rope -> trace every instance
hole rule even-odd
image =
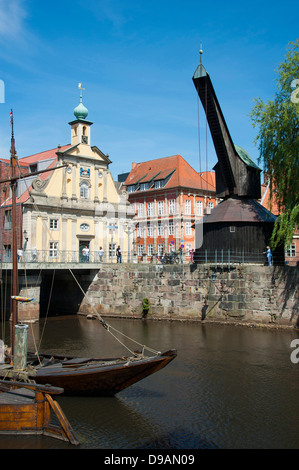
[[[92,307],[97,317],[102,325],[118,342],[132,354],[135,356],[137,354],[130,350],[130,348],[120,341],[120,339],[116,336],[109,330],[113,330],[124,337],[143,348],[142,356],[145,354],[143,354],[145,349],[155,354],[159,355],[161,353],[160,352],[146,346],[129,337],[122,332],[113,327],[106,322],[97,311],[93,305],[92,306]],[[75,276],[70,268],[69,269],[69,270],[74,279],[84,296],[86,297],[86,294],[79,283]]]
[[[36,352],[39,362],[40,362],[39,356],[38,353],[38,349],[40,348],[42,341],[46,325],[47,321],[50,304],[52,296],[54,281],[55,274],[55,270],[54,268],[53,273],[51,285],[49,298],[47,307],[45,319],[40,339],[38,348],[36,348]]]

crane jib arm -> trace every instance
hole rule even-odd
[[[196,89],[204,110],[217,156],[218,162],[214,167],[216,175],[216,193],[218,197],[238,196],[243,197],[248,197],[257,199],[261,197],[260,188],[260,170],[250,158],[248,154],[242,149],[234,144],[231,137],[215,92],[210,77],[201,63],[200,63],[193,77],[193,82]]]

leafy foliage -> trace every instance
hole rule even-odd
[[[270,200],[273,201],[274,196],[279,208],[280,216],[276,222],[271,240],[271,245],[274,249],[279,243],[290,243],[295,229],[299,224],[299,161],[298,157],[299,151],[299,39],[289,44],[288,50],[285,61],[279,65],[277,84],[278,90],[274,99],[264,103],[260,98],[255,100],[255,105],[251,114],[253,125],[259,129],[258,134],[255,140],[260,151],[259,162],[263,161],[264,171],[270,176]]]

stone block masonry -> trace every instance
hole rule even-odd
[[[149,318],[156,319],[204,321],[216,321],[250,323],[266,323],[273,322],[288,326],[295,326],[299,313],[299,301],[298,284],[299,272],[298,267],[280,266],[240,265],[222,269],[209,265],[187,265],[121,264],[113,265],[103,265],[92,281],[85,298],[81,304],[78,313],[85,315],[94,313],[93,307],[103,316],[111,316],[129,318],[142,318],[142,299],[146,297],[150,302]]]

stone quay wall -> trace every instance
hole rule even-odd
[[[280,266],[240,265],[220,268],[209,265],[190,265],[126,264],[108,265],[102,266],[91,282],[85,298],[81,304],[78,313],[85,315],[94,315],[94,309],[102,316],[111,316],[129,318],[142,318],[144,314],[142,302],[145,297],[149,299],[150,307],[146,317],[157,320],[166,319],[170,320],[211,321],[246,323],[275,323],[287,326],[294,326],[298,324],[299,306],[299,296],[298,287],[299,271],[298,267]]]

